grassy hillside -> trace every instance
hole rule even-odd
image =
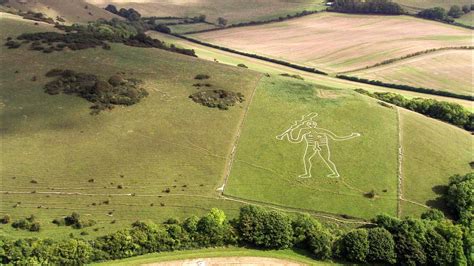
[[[76,236],[82,231],[54,225],[50,221],[76,211],[99,224],[84,230],[92,236],[125,227],[137,219],[152,219],[159,222],[168,217],[180,217],[203,213],[213,207],[221,208],[232,215],[241,205],[218,199],[215,190],[221,183],[226,162],[236,130],[248,101],[224,111],[203,107],[187,97],[198,90],[194,86],[196,74],[207,74],[211,77],[208,81],[215,87],[240,92],[248,98],[258,81],[261,74],[244,69],[222,65],[156,49],[136,48],[115,44],[110,51],[99,49],[57,52],[46,54],[29,50],[25,47],[9,50],[2,45],[0,55],[2,67],[0,71],[1,85],[2,157],[0,214],[10,214],[13,220],[35,214],[43,225],[43,231],[38,234],[13,230],[10,225],[1,226],[0,233],[15,236],[35,236],[66,237],[72,231]],[[65,68],[106,77],[121,72],[144,81],[143,87],[151,94],[138,104],[103,112],[96,116],[90,115],[90,103],[78,97],[61,94],[53,96],[43,93],[43,86],[48,80],[43,75],[52,68]],[[46,25],[35,26],[30,22],[13,19],[8,16],[1,16],[1,39],[24,32],[50,30]],[[169,193],[162,192],[169,188]]]
[[[205,41],[239,50],[255,53],[307,65],[328,72],[345,72],[370,66],[383,61],[434,48],[470,45],[473,31],[436,22],[404,16],[382,16],[354,15],[331,13],[321,13],[287,21],[249,27],[243,27],[197,34],[191,36]]]
[[[474,138],[467,132],[463,130],[433,119],[428,119],[418,114],[411,112],[402,110],[401,115],[401,129],[403,152],[403,197],[408,200],[414,201],[421,204],[437,207],[445,208],[438,199],[443,186],[447,185],[449,177],[455,174],[465,174],[472,170],[468,163],[474,160],[472,150]],[[426,209],[414,203],[406,203],[402,208],[403,215],[414,214],[419,214]]]
[[[473,50],[448,50],[439,52],[431,53],[403,60],[389,64],[350,73],[348,75],[377,80],[390,83],[410,85],[416,87],[418,86],[468,95],[473,93],[472,87],[473,81],[472,74],[474,70],[473,57]]]
[[[459,6],[472,4],[472,1],[468,0],[448,0],[450,1],[444,0],[393,0],[393,2],[399,3],[405,9],[412,12],[418,12],[419,10],[436,7],[442,7],[448,10],[452,5],[459,5]]]
[[[291,1],[283,0],[258,1],[252,0],[228,0],[224,1],[218,0],[194,0],[192,1],[184,0],[105,0],[87,0],[88,2],[102,6],[109,4],[114,4],[120,7],[132,7],[147,16],[194,16],[202,14],[207,16],[207,21],[215,23],[218,17],[223,17],[228,20],[229,24],[241,22],[269,19],[296,13],[305,10],[319,10],[324,8],[324,1],[320,0],[295,0]]]
[[[19,10],[26,12],[29,11],[40,12],[55,20],[58,15],[70,23],[94,21],[100,18],[109,19],[116,17],[118,17],[96,6],[89,4],[83,0],[68,0],[66,5],[63,0],[10,0],[7,5]]]
[[[257,90],[244,125],[233,166],[225,191],[226,195],[298,208],[319,211],[343,214],[367,218],[382,212],[396,215],[397,175],[397,119],[395,110],[384,107],[369,99],[348,91],[331,89],[298,81],[288,78],[265,78]],[[314,120],[323,128],[327,129],[340,136],[346,136],[352,133],[360,133],[361,137],[343,141],[329,141],[332,159],[341,174],[341,178],[329,178],[330,171],[318,155],[313,158],[313,178],[302,179],[297,176],[304,173],[303,156],[305,149],[305,143],[295,144],[275,138],[302,116],[312,112],[320,114]],[[375,190],[376,198],[367,198],[363,194]]]

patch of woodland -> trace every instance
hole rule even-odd
[[[469,111],[459,104],[431,99],[420,98],[408,99],[399,94],[387,92],[376,92],[372,93],[363,89],[357,89],[354,91],[388,103],[414,111],[432,118],[438,119],[469,131],[474,131],[474,114]]]
[[[367,1],[359,0],[335,0],[332,4],[327,10],[330,11],[345,13],[368,14],[375,14],[396,15],[400,15],[406,13],[400,5],[389,0],[365,0]]]
[[[139,86],[142,81],[135,79],[127,79],[121,74],[112,75],[108,80],[104,80],[94,74],[81,73],[70,70],[53,69],[46,74],[47,77],[55,77],[56,79],[46,84],[44,88],[45,92],[51,95],[55,95],[62,93],[69,95],[75,95],[85,99],[93,104],[90,108],[92,109],[91,114],[98,114],[100,111],[113,109],[117,105],[128,106],[133,105],[139,102],[148,95],[147,91]]]
[[[212,108],[218,108],[222,110],[227,110],[230,106],[234,106],[235,104],[243,102],[245,99],[244,95],[238,92],[234,92],[221,89],[213,89],[211,90],[204,90],[194,93],[189,96],[193,101],[202,105]]]
[[[55,27],[65,32],[48,32],[26,33],[19,35],[15,41],[10,37],[4,45],[12,49],[21,47],[22,43],[20,41],[30,45],[30,50],[42,51],[46,53],[50,53],[56,51],[61,51],[67,48],[71,50],[79,50],[100,47],[107,50],[111,49],[109,43],[122,43],[126,45],[145,48],[156,48],[196,57],[194,50],[175,47],[174,45],[168,45],[160,40],[149,37],[143,32],[148,29],[139,22],[129,22],[113,19],[109,21],[105,20],[100,20],[84,25],[75,24],[71,26],[61,25],[57,24]]]

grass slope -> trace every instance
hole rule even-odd
[[[66,1],[62,0],[30,0],[26,1],[16,0],[10,0],[8,5],[14,8],[25,12],[30,11],[41,12],[54,19],[59,16],[65,19],[68,23],[72,23],[94,21],[101,18],[108,19],[118,17],[96,6],[89,4],[83,0],[70,0]]]
[[[436,7],[442,7],[446,9],[447,11],[453,5],[464,6],[462,5],[467,5],[471,6],[472,2],[471,0],[448,0],[450,1],[444,0],[393,0],[393,2],[395,2],[401,5],[405,9],[411,12],[415,13],[423,9],[431,8]]]
[[[390,64],[349,73],[348,75],[377,80],[390,83],[417,86],[468,95],[473,93],[472,85],[473,81],[472,73],[474,72],[473,55],[473,50],[447,50],[423,55]]]
[[[119,265],[140,265],[154,263],[173,263],[171,261],[203,258],[236,257],[256,257],[273,258],[287,260],[293,263],[302,263],[305,265],[340,265],[332,262],[322,262],[314,260],[304,254],[300,254],[300,251],[286,250],[271,250],[267,251],[242,248],[214,248],[212,249],[206,249],[186,251],[177,251],[152,254],[126,259],[94,264],[92,265]]]
[[[222,181],[224,169],[234,136],[247,101],[226,111],[204,107],[187,98],[198,89],[192,86],[195,74],[207,74],[211,76],[209,82],[216,87],[240,92],[248,97],[260,78],[260,74],[244,69],[222,65],[156,49],[137,48],[112,44],[112,50],[95,49],[47,53],[28,51],[26,47],[9,51],[2,45],[0,52],[2,86],[1,91],[2,151],[1,190],[10,192],[0,194],[0,214],[10,214],[14,220],[34,213],[41,220],[44,230],[39,234],[13,230],[9,225],[1,226],[0,233],[15,236],[35,236],[66,237],[71,231],[77,235],[80,231],[52,225],[51,219],[67,215],[74,211],[99,222],[95,227],[86,229],[91,236],[125,227],[137,219],[152,219],[159,221],[172,216],[180,217],[202,213],[213,207],[222,208],[231,216],[241,205],[218,199],[215,190]],[[89,115],[90,103],[78,97],[63,95],[51,96],[43,92],[43,86],[48,80],[43,75],[52,68],[66,68],[108,77],[118,72],[143,80],[150,95],[137,105],[117,109],[94,116]],[[31,23],[2,16],[1,39],[24,32],[50,29],[43,25],[35,26]],[[170,193],[161,192],[170,187]],[[88,179],[95,179],[95,183],[89,183]],[[102,203],[108,199],[110,204]],[[30,183],[34,179],[38,184]]]
[[[225,1],[217,0],[120,0],[86,0],[90,3],[96,4],[103,7],[107,4],[114,4],[120,7],[133,7],[146,16],[194,16],[202,14],[206,15],[208,21],[214,23],[218,17],[223,17],[228,20],[229,24],[274,18],[296,13],[305,10],[320,10],[324,8],[324,1],[320,0],[295,0],[291,1],[283,0],[269,0],[265,1],[245,0],[227,0]]]
[[[404,16],[352,15],[325,12],[283,22],[247,27],[243,27],[197,34],[190,36],[209,42],[243,51],[255,53],[307,65],[328,72],[344,72],[362,68],[390,59],[433,48],[471,45],[472,31],[462,28],[431,21]]]
[[[403,197],[409,200],[428,205],[443,208],[444,206],[439,204],[438,198],[440,190],[440,186],[446,186],[448,182],[449,177],[455,174],[463,174],[472,171],[469,164],[474,158],[472,153],[473,141],[473,137],[466,131],[433,119],[429,119],[416,113],[401,110],[401,126],[403,153]],[[407,203],[402,206],[402,215],[414,215],[419,214],[426,209],[415,204]]]
[[[225,194],[241,198],[311,210],[343,214],[367,218],[382,212],[396,215],[397,171],[397,119],[395,110],[380,106],[374,101],[348,91],[330,89],[320,86],[283,78],[265,78],[257,90],[245,122]],[[362,137],[340,142],[330,142],[332,158],[343,178],[333,179],[326,177],[330,172],[317,155],[313,160],[313,178],[306,179],[296,178],[303,170],[304,143],[292,144],[286,141],[279,141],[275,137],[303,115],[314,111],[320,115],[315,119],[322,127],[330,130],[339,135],[348,135],[355,131],[361,133]],[[380,196],[374,199],[367,199],[363,194],[373,189]]]

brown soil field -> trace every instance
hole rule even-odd
[[[218,17],[223,17],[228,20],[229,24],[239,22],[266,19],[295,13],[304,10],[310,10],[321,9],[324,5],[322,0],[293,0],[291,1],[283,0],[186,0],[87,0],[88,2],[102,7],[112,3],[118,7],[130,7],[134,8],[146,16],[194,16],[202,14],[206,15],[209,22],[215,22]]]
[[[472,45],[472,31],[436,22],[405,16],[352,15],[333,13],[321,13],[287,21],[256,26],[235,28],[192,35],[193,37],[216,44],[244,51],[255,53],[311,66],[329,72],[342,72],[358,69],[378,63],[382,61],[433,48]]]
[[[349,73],[348,75],[378,80],[390,83],[418,86],[464,94],[472,94],[474,90],[472,89],[474,68],[473,59],[474,54],[473,50],[447,50],[445,51],[437,52],[415,57],[390,64]]]
[[[94,21],[101,18],[108,19],[118,17],[96,6],[89,4],[83,0],[10,0],[7,5],[19,10],[26,12],[28,11],[41,12],[54,19],[58,16],[63,18],[70,23]]]
[[[221,258],[204,258],[183,260],[157,263],[145,264],[147,266],[219,266],[235,265],[246,266],[299,266],[304,264],[278,259],[258,257],[223,257]]]

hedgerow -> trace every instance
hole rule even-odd
[[[415,87],[407,85],[388,83],[376,80],[372,80],[350,76],[342,75],[337,75],[337,78],[358,82],[368,84],[385,87],[403,90],[424,93],[429,94],[449,97],[456,98],[474,101],[474,96],[459,94],[451,92],[432,89],[420,87]]]
[[[420,98],[408,99],[399,94],[387,92],[376,92],[372,93],[362,89],[356,89],[357,92],[378,99],[422,114],[454,125],[465,129],[469,131],[474,131],[474,114],[470,112],[457,103],[454,103],[429,99]]]

